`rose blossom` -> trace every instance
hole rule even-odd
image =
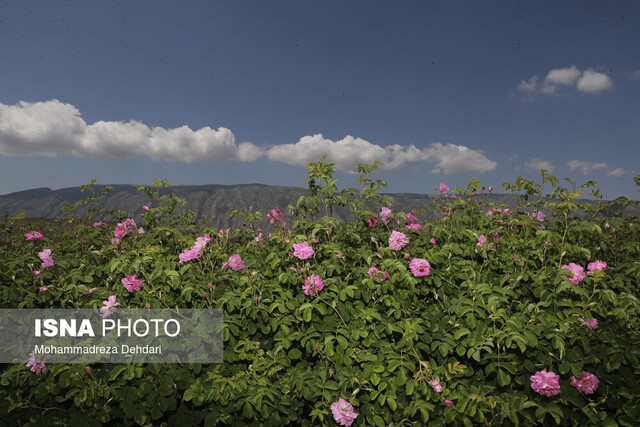
[[[594,274],[595,271],[603,271],[605,270],[607,266],[606,262],[600,261],[601,260],[596,260],[595,262],[588,264],[588,274]]]
[[[440,182],[439,187],[440,192],[445,193],[443,194],[448,194],[449,190],[449,189],[445,184],[441,183]]]
[[[112,313],[114,308],[118,306],[119,304],[120,303],[116,302],[116,297],[117,296],[113,295],[107,298],[107,300],[103,301],[104,306],[99,309],[102,318],[106,318],[110,316]]]
[[[433,379],[435,380],[430,381],[429,383],[432,387],[435,392],[437,393],[441,393],[442,391],[442,387],[439,382],[440,381]]]
[[[137,275],[125,275],[125,278],[121,279],[121,281],[124,287],[129,291],[139,291],[144,284],[141,280],[137,278]]]
[[[395,231],[393,231],[388,241],[391,248],[395,250],[399,250],[401,249],[408,244],[409,241],[406,235],[402,233]]]
[[[341,398],[336,402],[331,405],[331,410],[334,417],[335,421],[341,425],[349,427],[354,421],[359,414],[355,412],[353,406],[348,402]]]
[[[392,210],[386,207],[382,207],[381,210],[380,215],[380,219],[384,221],[386,224],[390,224],[388,223],[392,220],[391,219],[387,217],[392,214]]]
[[[580,378],[577,378],[574,376],[571,377],[571,385],[575,387],[579,392],[586,394],[593,394],[597,388],[599,383],[599,380],[597,376],[583,370]]]
[[[43,269],[51,267],[55,266],[54,265],[54,261],[51,256],[51,249],[44,249],[43,251],[38,253],[38,257],[43,261],[42,263],[42,267]]]
[[[31,367],[30,372],[34,372],[38,375],[39,375],[46,372],[46,366],[44,361],[40,360],[36,360],[35,355],[35,348],[34,351],[30,353],[29,354],[30,358],[28,363],[26,365],[27,367]]]
[[[322,290],[324,286],[322,278],[316,275],[310,275],[305,281],[303,287],[304,293],[307,295],[317,295],[318,291]]]
[[[294,254],[297,258],[302,259],[307,259],[313,256],[314,252],[314,250],[305,240],[305,242],[298,244],[293,243]]]
[[[542,395],[549,397],[553,395],[557,395],[559,391],[560,387],[559,380],[560,376],[552,372],[547,372],[546,370],[542,370],[537,372],[530,377],[531,384],[531,388],[538,393]]]
[[[245,263],[242,259],[240,255],[237,253],[231,256],[230,255],[227,266],[232,268],[232,270],[237,271],[245,268]]]
[[[415,258],[410,262],[409,266],[414,276],[419,277],[429,275],[430,271],[430,263],[423,259]]]
[[[44,236],[41,232],[35,231],[36,232],[28,233],[24,234],[25,237],[27,241],[38,240],[44,240]]]
[[[375,267],[371,267],[368,271],[368,274],[372,280],[373,278],[377,276],[380,280],[382,282],[387,278],[389,277],[387,273],[379,270]]]
[[[584,269],[583,267],[578,265],[574,263],[570,263],[567,265],[562,266],[562,269],[570,270],[571,274],[567,276],[572,284],[577,284],[583,280],[585,276]]]

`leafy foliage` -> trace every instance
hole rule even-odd
[[[503,187],[517,194],[521,205],[513,212],[485,201],[484,189],[476,179],[441,200],[437,208],[443,219],[418,221],[422,229],[411,228],[407,213],[397,212],[372,227],[366,220],[391,203],[377,192],[387,184],[369,177],[377,165],[360,167],[362,189],[337,189],[333,165],[324,160],[307,165],[309,193],[289,208],[295,219],[292,225],[274,224],[271,233],[251,227],[263,214],[235,211],[247,225],[231,233],[194,222],[194,213],[181,211],[182,201],[171,195],[159,197],[159,189],[169,182],[157,181],[154,189],[140,187],[155,202],[142,218],[143,233],[130,232],[113,245],[114,223],[93,226],[73,219],[68,227],[12,221],[0,229],[0,303],[2,307],[92,308],[115,294],[122,308],[163,307],[218,308],[224,311],[224,364],[90,365],[48,364],[46,372],[36,376],[24,363],[1,368],[0,416],[10,424],[234,425],[335,425],[329,406],[341,397],[351,403],[358,414],[355,425],[549,425],[638,425],[640,391],[640,305],[636,296],[640,275],[640,229],[634,219],[620,217],[605,224],[594,216],[589,221],[575,217],[576,210],[588,209],[576,199],[594,183],[561,187],[558,180],[541,170],[541,184],[519,178]],[[530,386],[530,376],[543,369],[560,374],[560,394],[550,397],[538,395]],[[571,283],[562,265],[570,262],[585,266],[598,259],[607,262],[607,269],[589,274],[578,284]],[[179,264],[178,255],[204,233],[213,236],[200,258]],[[570,385],[571,376],[579,377],[584,370],[596,375],[600,382],[595,394],[585,395]],[[349,206],[357,221],[340,225],[331,215],[334,206]],[[325,287],[315,295],[305,295],[301,287],[310,275],[321,277]],[[414,257],[429,261],[430,275],[414,277],[408,265]],[[136,274],[145,284],[138,293],[125,290],[120,281],[127,274]],[[405,233],[410,243],[397,252],[387,242],[393,229]],[[46,247],[52,250],[55,267],[41,270],[37,254]],[[293,255],[292,245],[305,242],[313,248],[313,255],[303,260]],[[246,265],[242,270],[222,268],[232,254],[240,254]],[[25,241],[24,232],[42,231],[45,241]],[[94,193],[85,203],[95,203],[100,214],[99,193]],[[542,210],[555,221],[541,220],[533,214]],[[592,318],[599,320],[597,330],[584,325]],[[439,393],[432,383],[435,379],[443,387]],[[374,266],[381,274],[368,274]]]

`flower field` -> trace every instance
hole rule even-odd
[[[386,184],[370,177],[376,166],[360,165],[359,189],[338,189],[332,164],[321,161],[307,165],[309,194],[300,198],[294,207],[274,206],[270,212],[231,212],[242,217],[244,226],[236,230],[217,230],[180,209],[180,200],[171,195],[159,197],[158,187],[140,187],[150,198],[140,213],[104,212],[92,182],[86,187],[92,218],[84,221],[67,218],[52,224],[9,218],[0,227],[0,303],[2,308],[99,308],[103,318],[120,308],[218,308],[224,311],[224,364],[48,364],[32,355],[28,363],[2,366],[0,380],[0,418],[11,425],[397,425],[638,425],[640,418],[640,258],[640,223],[634,218],[599,216],[605,204],[587,205],[579,201],[595,183],[563,185],[541,170],[540,183],[519,179],[502,187],[519,195],[522,204],[516,208],[486,203],[487,189],[474,179],[463,189],[435,186],[439,204],[425,207],[441,213],[439,220],[425,220],[425,212],[395,212],[391,200],[379,192]],[[335,206],[349,206],[355,221],[340,224],[330,215]],[[590,219],[578,219],[577,210],[587,212]],[[257,228],[262,219],[269,221],[268,227]]]

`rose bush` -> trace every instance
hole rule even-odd
[[[514,210],[486,203],[480,182],[472,180],[466,189],[438,187],[445,196],[431,210],[446,213],[438,220],[419,219],[420,213],[393,212],[391,201],[378,192],[386,184],[369,178],[375,167],[360,166],[362,190],[337,188],[333,165],[324,161],[307,165],[309,193],[289,209],[295,221],[285,225],[278,206],[267,215],[273,223],[269,237],[251,225],[263,216],[258,212],[243,213],[246,226],[231,233],[194,221],[195,214],[182,211],[180,200],[141,186],[153,200],[138,212],[102,212],[94,190],[92,214],[103,215],[101,225],[66,218],[53,225],[9,219],[0,230],[0,305],[5,308],[101,308],[105,315],[119,308],[218,308],[224,311],[224,364],[49,364],[32,356],[27,363],[3,366],[0,381],[0,418],[15,425],[200,425],[425,425],[532,425],[539,424],[638,425],[640,390],[640,306],[636,297],[640,275],[640,230],[634,219],[619,217],[604,220],[577,199],[584,188],[564,188],[543,172],[541,184],[520,179],[504,186],[525,200]],[[334,206],[350,206],[355,220],[341,225],[330,215]],[[579,208],[594,214],[590,220],[579,219],[575,214]],[[25,234],[42,233],[43,239],[25,239]],[[126,220],[143,213],[141,224]],[[550,183],[552,193],[543,198],[543,189]],[[405,220],[421,226],[406,228]]]

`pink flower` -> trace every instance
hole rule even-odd
[[[538,393],[545,396],[549,397],[553,395],[557,395],[559,391],[560,387],[559,380],[560,376],[552,372],[547,372],[546,369],[538,372],[530,377],[531,384],[531,388]]]
[[[446,401],[445,399],[445,404],[448,406],[452,406],[453,404],[453,402],[452,401],[447,399]],[[491,191],[491,186],[490,189],[489,191]]]
[[[314,250],[305,240],[305,242],[298,244],[293,244],[294,252],[294,256],[295,256],[300,259],[307,259],[313,256],[314,252]]]
[[[145,205],[142,206],[142,207],[144,211],[149,211],[149,207]]]
[[[420,224],[416,223],[411,223],[413,224],[406,225],[405,228],[408,229],[415,229],[419,231],[423,230],[422,229],[422,226]]]
[[[44,249],[43,251],[38,253],[38,257],[41,259],[42,263],[42,267],[43,269],[47,268],[52,267],[54,266],[54,262],[51,256],[51,250],[49,249]]]
[[[371,267],[368,271],[368,274],[372,280],[374,277],[378,277],[382,283],[386,278],[388,278],[389,277],[387,273],[379,270],[375,267]]]
[[[89,373],[91,371],[91,367],[90,366],[86,366],[85,371]]]
[[[221,266],[222,269],[226,269],[230,267],[229,266],[228,262],[223,262]]]
[[[437,242],[438,241],[434,238],[433,237],[430,241],[430,244],[434,244],[434,246]]]
[[[197,237],[195,242],[193,246],[189,249],[182,252],[179,256],[180,264],[191,260],[200,258],[204,249],[208,243],[212,240],[210,234],[206,234],[203,236]]]
[[[34,351],[30,353],[29,354],[30,358],[28,363],[26,365],[27,367],[31,367],[30,372],[34,372],[38,375],[39,375],[46,372],[46,366],[44,361],[37,361],[35,357],[35,348]]]
[[[115,228],[114,233],[116,239],[121,239],[125,235],[130,232],[132,232],[138,228],[134,220],[129,218],[122,222],[117,224]]]
[[[46,287],[40,287],[39,290],[41,292],[46,292],[48,288]]]
[[[588,264],[588,274],[594,274],[595,271],[603,271],[605,270],[607,266],[606,262],[600,261],[601,260],[596,260],[595,262]]]
[[[119,304],[120,303],[116,302],[116,297],[117,296],[113,295],[107,298],[107,300],[103,301],[104,306],[99,309],[102,318],[106,318],[110,316],[112,313],[114,308],[118,306]]]
[[[564,269],[568,270],[572,273],[567,276],[572,284],[577,284],[583,280],[585,276],[584,269],[583,267],[578,265],[574,263],[570,263],[561,267]]]
[[[430,272],[430,263],[423,259],[415,258],[410,262],[409,266],[412,272],[415,277],[427,276]]]
[[[487,240],[487,239],[486,235],[481,235],[478,239],[477,246],[482,247],[483,245]]]
[[[373,217],[369,216],[369,219],[367,225],[370,227],[375,227],[377,224],[378,219],[378,215],[374,215]]]
[[[411,224],[417,223],[418,221],[417,217],[416,217],[410,213],[407,213],[406,215],[407,219],[410,223]]]
[[[430,381],[429,383],[432,387],[435,392],[437,393],[441,393],[442,391],[442,387],[439,382],[440,381],[433,379],[435,380]]]
[[[598,321],[596,318],[592,318],[585,323],[588,328],[592,330],[594,330],[598,328]]]
[[[281,211],[279,207],[275,207],[277,208],[271,210],[267,215],[270,219],[270,224],[275,224],[283,221],[283,216]]]
[[[212,239],[210,235],[208,234],[203,235],[205,236],[200,236],[196,238],[196,242],[195,243],[191,248],[201,252]]]
[[[101,222],[97,222],[93,223],[93,228],[97,228],[107,224],[103,223],[105,222],[99,221]]]
[[[448,194],[449,190],[449,189],[445,184],[441,183],[440,182],[439,187],[440,192],[445,193],[443,194]]]
[[[610,228],[610,224],[607,222],[605,225],[605,229],[609,229]]]
[[[380,219],[384,221],[386,224],[390,224],[388,223],[392,220],[391,219],[387,217],[392,214],[392,210],[386,207],[382,207],[381,210],[380,215]]]
[[[412,256],[408,253],[405,253],[404,256],[405,259],[408,259]]]
[[[399,250],[406,246],[408,244],[409,240],[406,235],[400,232],[394,231],[393,231],[388,241],[391,248],[395,250]]]
[[[336,258],[340,259],[341,257],[342,259],[342,254],[338,253],[335,254]]]
[[[488,190],[490,193],[493,189],[493,187],[491,186],[490,187],[489,185]]]
[[[37,270],[33,271],[34,276],[36,276],[40,274],[41,274],[41,272]]]
[[[188,261],[195,259],[199,259],[201,255],[200,251],[194,250],[193,248],[184,251],[178,256],[179,258],[179,263],[181,264]]]
[[[336,402],[331,405],[331,410],[335,421],[339,424],[348,427],[352,425],[352,424],[359,414],[355,412],[353,406],[348,402],[341,398]]]
[[[125,278],[121,279],[121,281],[124,287],[129,291],[139,291],[144,284],[141,280],[137,278],[137,275],[125,275]]]
[[[236,254],[233,255],[229,257],[228,263],[228,267],[232,267],[232,270],[237,271],[245,268],[245,263],[242,259],[240,255],[236,253]]]
[[[322,290],[324,286],[322,278],[316,275],[310,275],[305,281],[303,287],[304,293],[307,295],[317,295],[318,291]]]
[[[540,211],[538,213],[537,211],[536,219],[539,221],[544,221],[545,217],[545,216],[544,212]]]
[[[583,370],[580,379],[573,376],[571,378],[571,385],[575,387],[579,392],[586,394],[593,394],[597,388],[599,383],[599,379],[596,375],[589,373]]]
[[[33,232],[24,234],[25,237],[27,241],[36,240],[44,240],[44,238],[43,234],[37,231]]]

